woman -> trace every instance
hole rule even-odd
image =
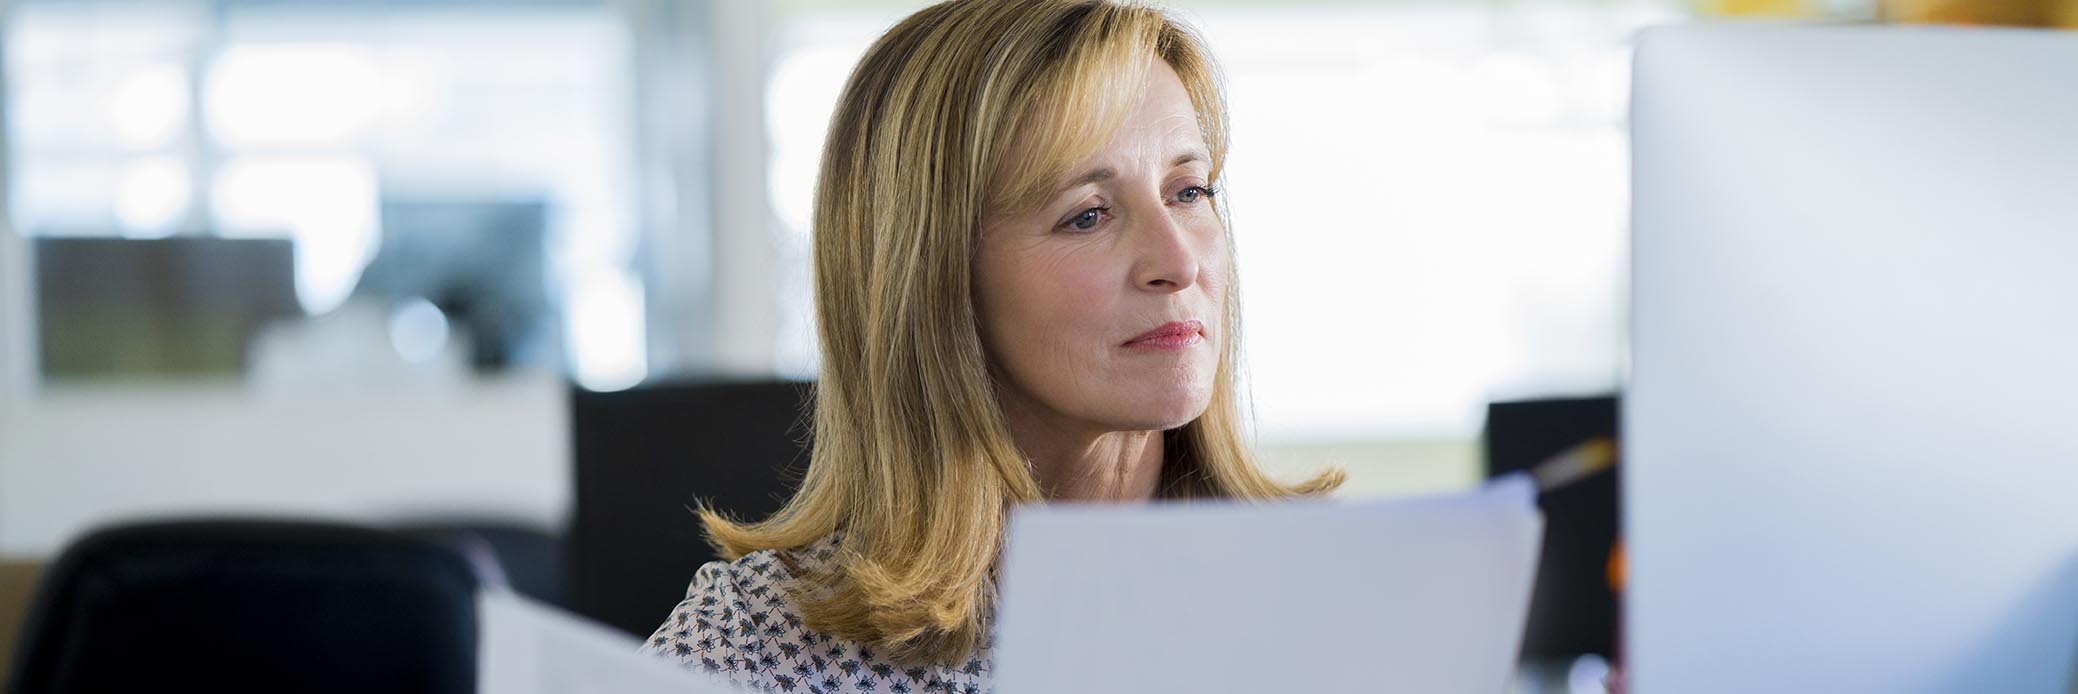
[[[827,139],[814,212],[816,290],[822,356],[812,460],[801,489],[776,516],[748,524],[701,512],[710,539],[732,562],[709,563],[646,649],[760,689],[819,692],[987,691],[994,570],[1012,506],[1053,500],[1136,501],[1160,498],[1270,499],[1326,492],[1342,481],[1338,470],[1294,486],[1273,482],[1255,467],[1243,441],[1237,399],[1237,308],[1230,234],[1214,200],[1226,150],[1225,112],[1212,65],[1199,38],[1157,10],[1102,1],[954,0],[924,9],[894,26],[869,49],[847,83]]]

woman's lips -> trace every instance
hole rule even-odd
[[[1203,324],[1198,320],[1170,321],[1121,345],[1130,348],[1168,350],[1183,349],[1197,344],[1203,341]]]

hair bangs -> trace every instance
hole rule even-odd
[[[1166,32],[1167,20],[1158,10],[1135,6],[1093,5],[1062,18],[1048,51],[1059,57],[1042,64],[1019,98],[1021,102],[1003,123],[987,195],[987,208],[997,214],[1018,214],[1047,201],[1078,165],[1106,145],[1137,105]]]

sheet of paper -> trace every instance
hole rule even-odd
[[[637,653],[640,641],[508,591],[488,590],[479,593],[479,693],[492,694],[735,694],[742,691],[662,658]]]
[[[1529,480],[1519,477],[1467,495],[1388,502],[1311,501],[1269,505],[1046,506],[1021,509],[1014,514],[1001,583],[1002,598],[993,676],[1001,694],[1145,692],[1379,691],[1505,693],[1514,673],[1543,527]]]

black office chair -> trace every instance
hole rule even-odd
[[[431,542],[458,554],[471,565],[480,586],[486,589],[505,589],[547,605],[561,607],[565,604],[563,542],[561,534],[543,530],[525,522],[486,517],[458,516],[429,516],[409,519],[383,527],[407,536]]]
[[[683,596],[699,565],[715,559],[690,508],[702,500],[744,519],[760,519],[776,511],[794,491],[807,464],[811,389],[806,382],[773,382],[648,384],[628,390],[608,392],[575,391],[572,398],[575,469],[575,501],[566,544],[568,608],[577,613],[639,637],[648,637]]]
[[[435,545],[384,531],[323,523],[270,520],[206,520],[133,524],[96,531],[71,545],[50,568],[26,619],[9,693],[152,691],[473,694],[476,682],[476,580],[462,558]]]
[[[1546,519],[1543,546],[1526,624],[1522,658],[1566,662],[1585,653],[1615,657],[1618,603],[1606,573],[1612,548],[1620,533],[1619,500],[1621,466],[1540,494],[1538,501]],[[1619,397],[1613,396],[1562,398],[1490,403],[1484,435],[1488,476],[1528,470],[1558,454],[1593,439],[1617,440],[1619,433]]]

